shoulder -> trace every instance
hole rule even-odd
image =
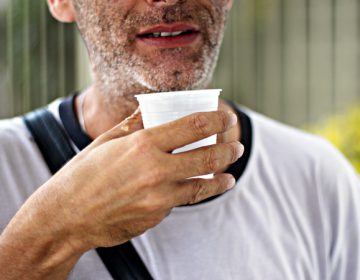
[[[359,235],[360,229],[360,177],[348,161],[333,145],[323,138],[280,123],[249,110],[245,110],[252,122],[254,134],[254,144],[256,152],[256,172],[257,178],[263,177],[267,179],[266,190],[274,191],[278,197],[288,199],[288,209],[294,209],[293,214],[301,213],[300,221],[305,217],[310,229],[314,229],[314,237],[317,242],[324,242],[329,263],[335,280],[341,275],[350,280],[358,271],[359,258],[352,253],[360,249]]]
[[[42,160],[42,157],[36,143],[27,128],[21,117],[16,117],[16,118],[4,120],[0,120],[0,161],[2,164],[2,169],[0,172],[0,179],[4,177],[7,174],[12,174],[18,172],[27,172],[26,169],[38,162]]]
[[[304,191],[308,192],[310,190],[320,192],[322,198],[328,203],[333,204],[341,201],[345,203],[353,197],[360,195],[360,181],[359,176],[355,170],[341,152],[327,140],[323,138],[280,123],[259,114],[249,111],[248,113],[252,121],[254,133],[254,140],[260,151],[264,157],[268,157],[275,167],[280,170],[277,174],[280,174],[290,182],[296,180],[302,180]]]
[[[255,112],[251,111],[247,111],[251,119],[254,128],[255,138],[258,137],[259,138],[255,140],[265,141],[271,145],[281,145],[284,149],[289,148],[290,150],[308,153],[315,154],[323,148],[327,149],[330,147],[328,141],[321,137],[291,126],[285,124]]]
[[[245,113],[250,117],[253,129],[253,149],[252,153],[256,163],[255,167],[262,170],[260,176],[275,176],[282,184],[284,188],[290,188],[294,192],[303,194],[303,197],[316,194],[327,203],[336,203],[340,201],[345,202],[353,196],[360,195],[360,181],[359,176],[353,167],[337,148],[336,148],[327,140],[319,136],[308,133],[281,123],[259,114],[245,108]]]
[[[29,145],[33,141],[32,137],[30,133],[27,129],[21,117],[18,117],[10,119],[0,120],[0,149],[3,153],[11,149],[15,149],[25,145]]]
[[[30,145],[31,147],[36,148],[36,144],[30,132],[27,128],[23,120],[22,116],[12,118],[8,119],[0,120],[0,148],[7,149],[13,147],[26,146]],[[60,103],[62,99],[57,99],[47,105],[48,110],[52,113],[58,122],[61,123],[58,108]]]
[[[320,173],[327,172],[331,172],[338,169],[344,170],[353,169],[343,155],[327,140],[322,137],[307,132],[281,123],[257,113],[248,110],[247,112],[252,122],[254,134],[254,141],[265,150],[270,152],[278,158],[279,160],[301,164],[308,164],[318,172]]]
[[[6,120],[0,120],[0,231],[4,228],[9,221],[11,217],[13,217],[17,210],[33,192],[49,178],[50,174],[45,163],[42,158],[41,154],[21,118],[14,118]]]

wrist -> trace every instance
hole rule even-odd
[[[82,244],[75,237],[71,230],[53,215],[50,210],[46,208],[45,204],[38,208],[35,202],[36,198],[30,198],[18,212],[11,221],[0,236],[0,278],[6,275],[15,275],[12,277],[3,279],[66,279],[68,274],[81,256],[86,250]]]
[[[0,237],[0,278],[5,280],[16,279],[41,279],[48,280],[67,279],[68,275],[75,265],[82,254],[75,254],[65,243],[61,245],[57,242],[51,239],[45,238],[40,235],[36,238],[20,231],[16,232],[5,230],[3,234]]]

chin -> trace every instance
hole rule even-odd
[[[205,83],[204,83],[197,81],[191,81],[187,80],[175,81],[164,80],[160,81],[159,80],[155,81],[154,80],[147,82],[143,81],[141,86],[144,86],[149,89],[153,91],[160,92],[174,91],[189,90],[200,89],[205,87]]]
[[[170,71],[165,73],[160,71],[155,75],[147,75],[143,76],[138,80],[142,86],[143,86],[154,92],[181,91],[182,90],[190,90],[207,88],[210,83],[211,79],[211,75],[203,69],[194,70],[194,69],[173,69]]]

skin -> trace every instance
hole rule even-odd
[[[85,92],[86,96],[84,107],[88,133],[91,137],[95,138],[123,120],[134,112],[138,105],[133,95],[141,93],[203,88],[207,88],[211,80],[218,56],[222,40],[226,19],[232,3],[228,0],[147,1],[143,0],[113,1],[92,1],[88,0],[58,1],[52,0],[49,4],[53,15],[60,21],[76,22],[88,50],[93,72],[94,82]],[[146,46],[136,41],[136,35],[141,29],[165,22],[171,22],[189,22],[199,26],[202,35],[200,40],[191,46],[173,49],[162,49]],[[231,110],[231,108],[223,105],[222,109]]]
[[[171,123],[145,130],[142,126],[141,116],[134,98],[136,93],[167,90],[205,88],[210,80],[217,58],[227,14],[232,4],[227,0],[164,0],[160,1],[142,0],[114,1],[96,0],[49,0],[50,12],[59,20],[66,22],[76,22],[88,48],[94,74],[94,83],[85,91],[84,116],[89,135],[95,140],[67,164],[28,199],[0,235],[0,279],[65,279],[82,254],[94,248],[118,245],[157,225],[168,215],[172,208],[180,205],[197,203],[212,196],[220,194],[234,186],[235,180],[231,175],[220,173],[243,154],[243,146],[239,143],[240,129],[236,117],[225,103],[221,104],[219,112],[197,113]],[[142,46],[133,37],[133,31],[145,26],[168,21],[178,21],[191,19],[202,28],[202,38],[192,45],[178,49],[160,49]],[[170,153],[174,149],[207,137],[219,133],[219,144],[176,155]],[[186,178],[216,172],[214,179],[210,180]]]

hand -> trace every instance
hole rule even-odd
[[[216,172],[237,160],[243,153],[243,146],[237,142],[218,144],[179,154],[171,154],[172,150],[215,134],[224,132],[236,124],[236,116],[222,111],[205,113],[197,113],[173,122],[149,129],[142,130],[141,116],[139,111],[111,130],[102,135],[69,162],[33,195],[23,208],[35,216],[39,214],[46,218],[48,226],[56,233],[66,233],[72,246],[84,252],[92,248],[118,245],[138,235],[160,223],[175,206],[196,203],[207,198],[224,192],[235,184],[234,178],[228,174],[218,174],[211,180],[187,178]]]

